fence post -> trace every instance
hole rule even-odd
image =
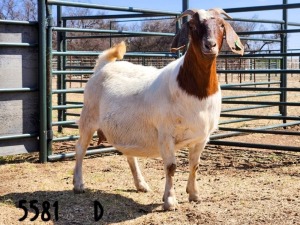
[[[45,16],[46,10],[46,4],[45,0],[38,0],[38,12],[39,34],[39,122],[40,126],[39,131],[39,162],[43,163],[47,162],[47,106],[46,104],[47,100],[46,77],[46,14]]]
[[[47,33],[46,31],[47,37],[46,42],[47,46],[46,51],[46,60],[47,64],[46,65],[47,71],[46,75],[47,99],[47,151],[47,157],[52,154],[53,130],[52,132],[52,32],[53,22],[52,11],[52,7],[51,5],[47,5],[46,7],[47,11]]]
[[[287,33],[279,35],[281,36],[281,53],[287,53]],[[282,17],[284,22],[285,23],[281,26],[283,30],[287,30],[288,26],[288,15],[287,10],[288,9],[284,8],[282,13]],[[280,82],[281,80],[280,87],[282,88],[286,88],[287,86],[287,74],[282,72],[280,75]],[[280,98],[280,102],[287,102],[286,90],[281,90]],[[280,107],[279,105],[279,110],[282,115],[283,116],[287,116],[287,106],[285,105],[281,105]],[[287,70],[287,57],[283,57],[283,58],[281,61],[281,69],[285,70],[286,68]],[[288,0],[283,0],[283,3],[284,5],[288,3]],[[283,119],[283,123],[286,123],[286,119]]]
[[[62,8],[61,6],[57,6],[57,25],[58,27],[62,27],[62,17],[61,19],[62,12]],[[62,44],[63,40],[62,33],[60,32],[58,33],[57,34],[57,51],[60,52],[62,51]],[[63,60],[63,56],[59,56],[61,55],[57,56],[57,70],[62,70]],[[56,81],[57,89],[60,89],[61,87],[61,76],[57,75],[56,77],[57,79]],[[57,94],[57,105],[62,104],[62,94]],[[62,111],[58,110],[57,113],[58,122],[59,121],[63,121],[62,115]],[[62,129],[62,125],[58,125],[58,132],[61,133],[63,128]]]
[[[189,8],[189,0],[182,0],[182,12],[183,12]],[[182,22],[184,23],[187,22],[188,18],[187,17],[183,17],[185,18],[182,18]]]

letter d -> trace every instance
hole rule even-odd
[[[103,217],[104,211],[103,207],[100,202],[96,201],[94,201],[94,220],[97,222],[98,221]]]

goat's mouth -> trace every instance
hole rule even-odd
[[[207,51],[203,50],[202,52],[204,56],[210,58],[214,58],[218,56],[218,51],[217,50],[213,50]]]

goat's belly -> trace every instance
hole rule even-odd
[[[134,124],[130,124],[119,123],[116,127],[115,125],[109,126],[102,126],[103,131],[106,137],[108,142],[114,146],[117,150],[121,152],[125,155],[131,156],[146,157],[159,157],[160,155],[158,147],[157,138],[157,133],[155,128],[149,127],[145,127],[143,128],[134,126]],[[120,127],[122,129],[117,129]],[[123,128],[126,127],[126,129]]]

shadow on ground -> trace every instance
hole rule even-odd
[[[29,202],[32,200],[36,200],[39,202],[35,204],[41,213],[43,209],[41,204],[47,200],[51,205],[49,210],[51,218],[54,224],[60,225],[71,224],[95,224],[94,209],[94,202],[97,201],[103,206],[103,217],[96,224],[106,224],[129,221],[144,215],[150,213],[154,210],[157,212],[156,208],[160,206],[159,204],[142,205],[131,199],[118,194],[111,194],[96,190],[86,190],[86,192],[82,194],[74,194],[73,191],[43,191],[19,193],[11,193],[0,197],[0,203],[8,204],[13,203],[17,209],[19,206],[19,202],[26,199],[27,203],[23,205],[26,206],[31,214],[29,214],[25,221],[30,222],[30,220],[34,215],[35,210],[30,209]],[[55,212],[55,208],[53,205],[57,200],[58,204],[58,220],[54,219]],[[100,215],[101,210],[100,209],[99,204],[97,204],[98,211],[97,215]],[[25,213],[21,211],[20,215],[15,216],[21,218]],[[40,214],[37,221],[41,219],[41,214]],[[131,192],[131,190],[127,190],[126,191]],[[17,221],[20,218],[16,218]]]

